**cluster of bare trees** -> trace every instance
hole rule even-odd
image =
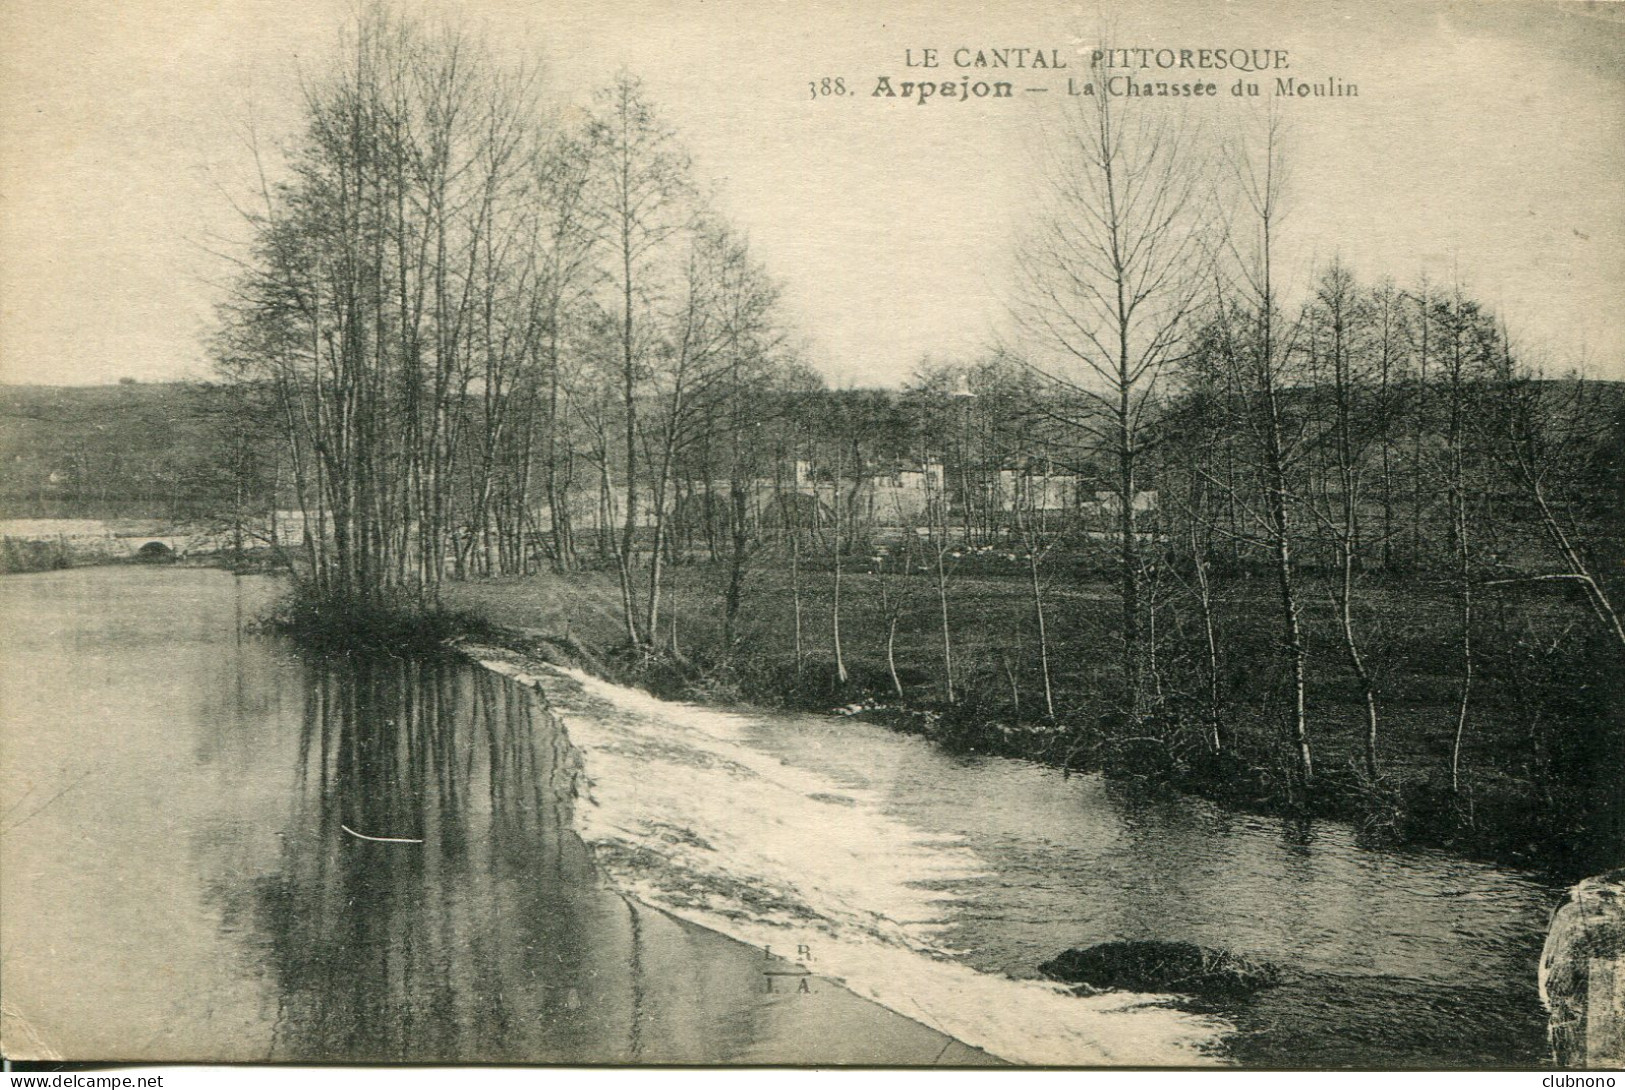
[[[1364,283],[1336,260],[1296,284],[1281,275],[1287,141],[1275,118],[1227,140],[1147,101],[1082,98],[1044,142],[1043,191],[1019,251],[1015,338],[983,360],[924,366],[904,391],[827,391],[787,348],[775,286],[708,200],[683,150],[631,76],[619,78],[584,111],[552,103],[535,72],[499,64],[465,34],[422,29],[375,11],[361,18],[333,71],[305,87],[305,129],[290,151],[286,180],[264,183],[255,249],[224,322],[222,364],[277,420],[315,592],[331,597],[435,596],[443,579],[596,566],[615,572],[626,639],[641,648],[678,650],[677,612],[668,607],[671,567],[700,559],[719,575],[723,655],[739,644],[751,570],[783,569],[798,682],[814,615],[829,634],[835,688],[847,685],[854,594],[883,628],[888,687],[906,695],[896,651],[915,597],[928,598],[943,701],[954,706],[970,693],[955,584],[975,556],[994,549],[1030,608],[1032,643],[999,650],[1012,704],[1021,705],[1021,672],[1037,670],[1044,718],[1059,729],[1075,702],[1057,675],[1057,589],[1104,576],[1114,619],[1095,630],[1115,666],[1104,674],[1111,732],[1138,739],[1178,722],[1212,754],[1235,746],[1238,647],[1263,648],[1280,680],[1270,709],[1295,791],[1316,780],[1315,688],[1335,660],[1361,712],[1363,773],[1381,775],[1389,640],[1407,609],[1395,586],[1449,607],[1451,684],[1451,779],[1458,784],[1485,658],[1485,619],[1512,593],[1568,591],[1585,630],[1625,656],[1606,555],[1616,501],[1599,482],[1623,404],[1613,386],[1544,374],[1460,285]]]
[[[254,251],[227,311],[219,354],[229,375],[269,396],[280,423],[315,590],[340,597],[408,594],[432,599],[445,577],[531,571],[541,558],[563,570],[578,563],[576,510],[583,495],[595,495],[600,543],[620,572],[628,637],[651,640],[661,615],[663,561],[678,463],[702,444],[739,477],[751,442],[744,403],[791,373],[775,312],[776,288],[751,257],[745,240],[716,215],[678,142],[628,74],[601,91],[588,111],[562,109],[547,97],[537,71],[496,62],[479,41],[456,29],[427,30],[374,8],[359,19],[332,70],[305,86],[304,131],[289,150],[286,180],[263,182]]]
[[[1407,606],[1381,599],[1373,573],[1402,571],[1431,579],[1453,603],[1457,635],[1450,782],[1458,790],[1464,737],[1471,725],[1482,599],[1516,583],[1553,580],[1575,585],[1598,632],[1624,654],[1625,637],[1597,562],[1608,533],[1611,498],[1599,499],[1592,470],[1616,429],[1622,402],[1608,386],[1548,377],[1520,356],[1492,314],[1457,287],[1363,285],[1335,259],[1296,292],[1279,274],[1287,179],[1286,136],[1274,115],[1228,139],[1192,132],[1179,114],[1104,97],[1076,106],[1046,143],[1046,204],[1021,253],[1019,307],[1023,363],[1041,382],[1039,416],[1089,464],[1116,520],[1105,533],[1115,551],[1120,714],[1133,725],[1167,714],[1170,691],[1194,692],[1210,749],[1225,748],[1227,714],[1221,694],[1226,638],[1217,607],[1222,582],[1237,574],[1267,574],[1274,587],[1274,644],[1285,682],[1282,737],[1295,785],[1306,791],[1315,779],[1307,611],[1329,594],[1340,651],[1363,711],[1363,771],[1374,780],[1381,768],[1381,681],[1368,653],[1371,628]],[[1169,683],[1159,632],[1184,636],[1191,675]],[[1155,507],[1134,502],[1146,490],[1157,494]]]
[[[881,645],[886,689],[904,696],[897,654],[899,625],[914,627],[904,673],[928,671],[939,699],[1000,719],[1013,711],[1112,745],[1113,736],[1237,753],[1239,734],[1272,720],[1292,791],[1313,791],[1326,715],[1346,734],[1357,717],[1360,771],[1371,782],[1384,775],[1389,707],[1409,713],[1442,685],[1451,692],[1434,736],[1446,739],[1448,784],[1462,790],[1464,753],[1479,714],[1503,715],[1517,656],[1625,655],[1611,583],[1621,508],[1610,471],[1625,433],[1625,392],[1612,384],[1547,374],[1519,352],[1493,314],[1458,287],[1361,283],[1343,263],[1329,262],[1289,304],[1266,276],[1214,277],[1213,249],[1189,255],[1196,284],[1166,298],[1175,321],[1148,334],[1120,317],[1077,327],[1078,355],[1059,364],[1000,351],[977,363],[924,365],[902,392],[806,392],[782,416],[770,460],[811,459],[816,500],[797,521],[757,525],[757,542],[780,556],[790,576],[798,673],[804,657],[803,604],[821,576],[822,632],[837,691],[846,685],[855,645]],[[901,469],[918,481],[911,510],[884,507],[884,472]],[[1061,340],[1059,293],[1041,298],[1035,330]],[[1083,670],[1097,691],[1081,691],[1080,667],[1110,647],[1115,668]],[[1481,711],[1480,675],[1489,667],[1503,687]],[[976,611],[991,595],[1027,608]]]
[[[1433,601],[1452,602],[1456,689],[1451,752],[1451,785],[1457,786],[1474,691],[1481,600],[1523,584],[1560,581],[1578,588],[1595,632],[1625,655],[1625,643],[1598,565],[1611,531],[1613,498],[1597,491],[1597,473],[1625,403],[1609,385],[1547,376],[1519,360],[1489,311],[1454,289],[1402,291],[1389,282],[1364,287],[1336,261],[1323,270],[1293,314],[1265,320],[1234,304],[1219,305],[1193,335],[1159,421],[1162,554],[1189,585],[1171,587],[1170,610],[1192,609],[1204,642],[1213,745],[1223,745],[1216,684],[1223,640],[1215,631],[1214,576],[1269,570],[1277,588],[1277,645],[1292,680],[1286,727],[1303,785],[1315,777],[1305,688],[1309,655],[1302,615],[1328,598],[1335,640],[1363,712],[1363,769],[1374,779],[1380,772],[1381,681],[1367,646]],[[1539,434],[1539,459],[1518,455],[1531,442],[1519,435]]]

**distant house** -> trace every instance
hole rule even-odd
[[[944,496],[945,468],[940,462],[931,462],[919,468],[902,468],[888,472],[870,474],[860,482],[857,497],[859,515],[876,524],[899,526],[914,525],[926,519],[932,498]]]
[[[830,474],[820,473],[810,461],[796,461],[792,475],[756,478],[748,482],[746,504],[749,519],[756,525],[780,529],[795,525],[808,529],[826,527],[835,520],[838,503],[846,518],[880,526],[909,526],[925,522],[932,499],[945,499],[945,472],[943,464],[905,465],[866,474],[858,481],[846,476],[837,483]],[[674,526],[693,530],[727,520],[728,481],[684,481],[674,505]]]
[[[1076,509],[1079,489],[1079,480],[1076,474],[1050,471],[1037,472],[1027,469],[1001,469],[998,473],[998,509],[1008,513],[1018,509],[1040,513],[1054,513]]]
[[[305,531],[304,513],[297,509],[280,509],[273,512],[271,521],[270,534],[278,546],[285,548],[297,547],[303,544]],[[311,523],[313,529],[318,523],[321,513],[312,512]],[[329,527],[331,522],[325,522]]]
[[[1117,492],[1109,490],[1096,490],[1092,501],[1084,505],[1085,514],[1114,515],[1121,511],[1121,499]],[[1136,491],[1132,501],[1132,508],[1135,513],[1149,513],[1159,509],[1159,493],[1155,490]]]

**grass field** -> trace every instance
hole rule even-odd
[[[1617,685],[1608,682],[1606,651],[1587,641],[1585,619],[1564,591],[1549,584],[1512,587],[1480,603],[1473,693],[1462,747],[1461,790],[1450,791],[1450,767],[1461,682],[1459,626],[1449,588],[1401,576],[1366,576],[1357,623],[1380,697],[1382,776],[1374,783],[1361,770],[1365,707],[1344,653],[1329,588],[1306,573],[1302,596],[1310,656],[1310,731],[1320,783],[1311,810],[1349,818],[1389,840],[1452,845],[1472,853],[1569,869],[1619,861],[1622,760]],[[1031,587],[1020,564],[1001,572],[996,558],[949,573],[948,605],[956,703],[947,705],[940,605],[931,573],[879,575],[859,564],[843,576],[841,628],[847,684],[836,681],[831,571],[801,571],[801,655],[796,649],[796,590],[785,570],[756,569],[747,584],[734,648],[722,647],[723,568],[702,563],[671,568],[659,640],[679,650],[686,669],[651,671],[651,686],[673,695],[826,710],[864,704],[873,717],[930,733],[956,748],[1090,767],[1110,763],[1123,727],[1113,721],[1117,603],[1106,580],[1079,565],[1050,564],[1044,592],[1056,716],[1047,716]],[[1147,742],[1116,769],[1257,809],[1282,809],[1287,793],[1284,730],[1288,675],[1275,638],[1274,582],[1242,575],[1216,586],[1226,752],[1217,758],[1205,748],[1206,642],[1160,610],[1156,670],[1162,715],[1132,733]],[[497,625],[565,636],[602,650],[627,643],[615,574],[599,571],[447,584],[446,606],[478,613]],[[885,654],[890,613],[898,616],[893,654],[905,695],[898,699]]]

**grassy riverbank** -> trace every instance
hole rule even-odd
[[[18,574],[47,571],[62,570],[75,566],[69,549],[63,542],[18,539],[6,537],[0,539],[0,574]]]
[[[417,656],[445,654],[449,642],[455,639],[492,639],[497,631],[481,612],[444,606],[428,607],[406,600],[383,600],[354,597],[318,597],[297,584],[266,620],[268,627],[315,651],[327,653],[353,650],[390,652]]]
[[[949,603],[956,701],[946,702],[939,603],[925,578],[888,577],[883,608],[880,575],[847,573],[843,582],[842,653],[848,680],[839,684],[833,659],[833,575],[803,572],[798,595],[784,572],[760,571],[751,580],[733,649],[722,646],[722,571],[701,565],[672,572],[660,640],[678,651],[649,661],[626,653],[618,586],[609,572],[451,583],[443,590],[447,614],[517,633],[514,642],[549,636],[551,652],[671,697],[827,711],[841,709],[931,736],[950,748],[1093,768],[1268,813],[1302,809],[1290,800],[1279,713],[1287,680],[1274,652],[1267,586],[1241,577],[1221,590],[1225,751],[1209,752],[1192,693],[1164,692],[1164,719],[1125,738],[1110,709],[1113,601],[1104,583],[1076,580],[1046,597],[1055,719],[1047,714],[1028,589],[1015,574],[961,574],[953,580]],[[1311,639],[1310,701],[1318,783],[1307,812],[1351,820],[1379,842],[1450,847],[1466,854],[1578,874],[1617,862],[1621,841],[1619,685],[1602,648],[1542,642],[1564,626],[1570,605],[1541,587],[1507,595],[1487,612],[1489,623],[1519,633],[1509,653],[1485,656],[1479,667],[1462,741],[1457,787],[1450,784],[1459,695],[1449,599],[1434,587],[1397,578],[1372,589],[1406,624],[1375,629],[1368,654],[1380,683],[1381,775],[1373,782],[1363,771],[1364,705],[1342,657],[1328,596],[1313,587],[1305,620]],[[894,611],[896,682],[887,664],[886,635]],[[801,606],[801,655],[796,655],[796,597]]]

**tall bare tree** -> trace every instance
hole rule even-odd
[[[1275,570],[1281,625],[1281,644],[1292,680],[1286,730],[1297,781],[1305,792],[1313,782],[1314,770],[1307,715],[1307,651],[1297,583],[1294,463],[1301,450],[1301,433],[1287,417],[1287,394],[1296,359],[1298,326],[1285,322],[1275,263],[1287,176],[1283,127],[1278,113],[1266,115],[1258,137],[1239,142],[1230,149],[1230,178],[1236,193],[1236,216],[1225,237],[1228,276],[1221,274],[1217,302],[1223,356],[1233,374],[1254,456],[1263,510],[1255,515]]]
[[[1083,400],[1092,411],[1071,418],[1091,448],[1112,464],[1109,484],[1115,525],[1123,711],[1132,723],[1144,714],[1145,643],[1141,531],[1142,460],[1150,414],[1169,363],[1178,358],[1191,315],[1202,293],[1204,207],[1207,195],[1201,158],[1180,113],[1104,95],[1081,97],[1063,113],[1061,123],[1045,134],[1044,191],[1036,227],[1020,250],[1017,313],[1030,342],[1025,361],[1055,387]]]
[[[1310,376],[1316,387],[1313,395],[1326,404],[1317,414],[1321,419],[1321,454],[1328,470],[1321,477],[1321,493],[1306,505],[1324,525],[1331,543],[1335,572],[1331,590],[1345,655],[1362,696],[1365,716],[1364,761],[1367,775],[1374,780],[1378,774],[1379,711],[1375,680],[1364,654],[1356,623],[1357,571],[1362,565],[1364,469],[1375,426],[1380,426],[1384,412],[1375,402],[1369,355],[1371,307],[1347,266],[1336,260],[1321,276],[1306,315]]]
[[[614,547],[627,637],[635,646],[652,643],[655,634],[641,628],[634,581],[640,513],[639,492],[640,441],[639,414],[645,387],[662,344],[661,310],[670,304],[678,267],[672,244],[693,221],[688,157],[645,96],[639,80],[624,72],[600,96],[591,130],[596,168],[589,209],[597,241],[605,252],[608,287],[603,307],[614,319],[616,356],[611,365],[619,388],[624,482],[620,536]]]

